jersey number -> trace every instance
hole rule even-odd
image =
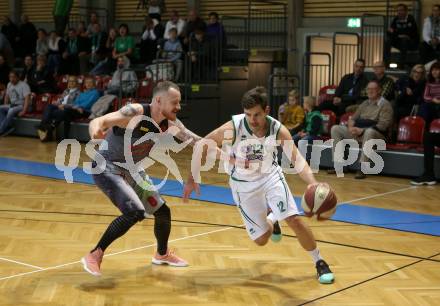
[[[284,202],[282,201],[280,201],[277,205],[281,213],[282,213],[286,211],[286,208],[284,206]]]

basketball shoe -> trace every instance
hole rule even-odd
[[[81,259],[82,264],[84,269],[91,274],[95,276],[101,276],[100,265],[102,261],[103,255],[103,251],[99,248],[97,248],[97,249],[91,252]]]
[[[176,255],[174,251],[167,250],[166,254],[164,255],[160,255],[157,251],[156,253],[152,259],[152,263],[158,265],[167,264],[171,266],[180,267],[184,267],[188,266],[188,263],[184,260]]]

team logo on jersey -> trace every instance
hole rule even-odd
[[[149,132],[149,128],[142,126],[140,128],[141,131],[145,132]]]

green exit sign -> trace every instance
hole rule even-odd
[[[348,18],[347,21],[347,27],[350,28],[360,28],[361,26],[361,18]]]

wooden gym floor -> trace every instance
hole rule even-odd
[[[150,261],[155,248],[151,219],[137,224],[124,236],[108,248],[102,265],[103,277],[96,278],[83,271],[79,259],[94,246],[107,226],[119,212],[95,186],[0,171],[0,305],[246,305],[440,305],[440,237],[342,222],[306,220],[313,230],[322,254],[335,273],[336,281],[333,285],[322,285],[317,282],[311,259],[285,225],[282,243],[259,247],[249,240],[235,207],[209,202],[195,201],[185,204],[177,197],[164,196],[171,208],[173,221],[170,246],[191,264],[188,268],[153,266]],[[436,216],[440,216],[440,187],[410,187],[408,179],[376,176],[357,182],[350,173],[343,179],[321,173],[317,175],[318,180],[327,182],[335,189],[340,202],[349,202],[359,206],[375,207]],[[54,163],[56,144],[43,144],[35,139],[16,137],[0,138],[0,157],[41,162]],[[204,183],[219,186],[227,186],[226,176],[212,171],[204,176]],[[288,181],[296,196],[302,195],[305,186],[297,176],[288,175]],[[174,156],[185,178],[191,150]],[[151,176],[159,177],[164,169],[158,166],[150,171]]]

